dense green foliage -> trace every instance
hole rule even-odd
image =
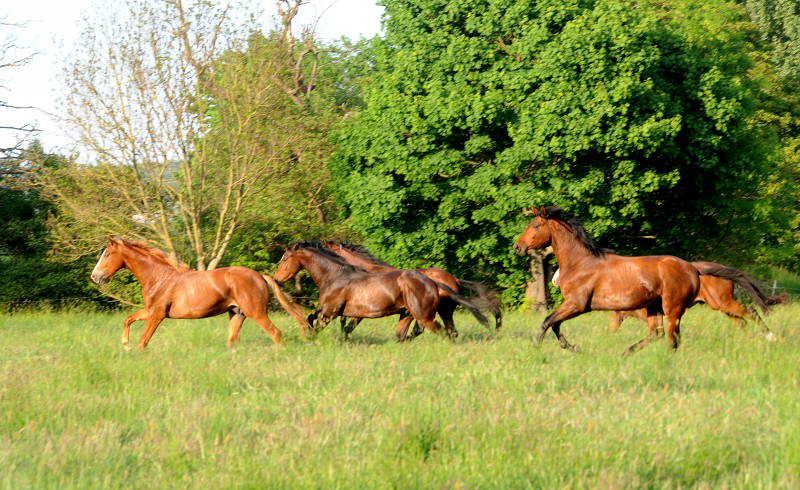
[[[764,263],[778,264],[795,272],[800,272],[800,153],[800,45],[800,15],[797,0],[766,1],[758,0],[746,0],[745,4],[752,20],[766,46],[765,57],[760,75],[761,81],[757,95],[757,111],[754,123],[772,128],[780,149],[774,156],[775,168],[761,189],[762,195],[774,202],[780,220],[779,225],[764,231],[761,259]]]
[[[596,2],[530,1],[526,2],[472,1],[455,4],[432,0],[387,2],[386,40],[376,51],[376,69],[366,97],[368,106],[355,123],[342,129],[333,166],[340,200],[353,225],[384,258],[403,266],[440,264],[458,273],[514,287],[524,281],[523,261],[512,256],[509,245],[527,220],[520,212],[523,206],[555,203],[586,219],[589,228],[607,246],[634,253],[671,252],[688,258],[714,255],[721,240],[729,237],[732,224],[745,237],[752,228],[752,201],[764,170],[759,135],[745,120],[752,109],[745,38],[737,35],[719,37],[717,29],[700,38],[691,22],[680,23],[680,12],[626,1]],[[724,3],[718,8],[731,17],[745,20],[743,10]]]
[[[799,307],[775,308],[768,322],[781,340],[767,343],[754,327],[739,331],[721,314],[697,306],[686,315],[681,348],[673,355],[661,341],[625,360],[620,351],[644,335],[645,325],[629,320],[616,335],[605,332],[608,313],[594,313],[566,322],[561,331],[585,350],[581,356],[562,351],[551,335],[539,349],[531,343],[541,315],[509,315],[503,335],[497,338],[464,315],[455,318],[462,334],[455,344],[427,334],[407,345],[393,342],[393,320],[362,322],[349,345],[338,344],[335,331],[324,331],[313,344],[302,340],[292,319],[278,315],[273,320],[285,332],[286,346],[278,348],[250,321],[245,322],[241,344],[226,350],[226,318],[164,322],[145,351],[123,351],[118,343],[124,315],[44,314],[0,316],[0,484],[4,488],[350,488],[796,488],[800,482],[800,400],[796,395],[800,381],[800,339],[796,327]],[[135,339],[143,330],[140,322],[131,329]]]
[[[92,266],[85,261],[74,263],[65,263],[49,259],[51,243],[47,220],[54,211],[54,205],[42,198],[38,192],[25,184],[30,175],[12,174],[4,182],[0,182],[0,311],[22,307],[59,305],[62,300],[80,298],[81,302],[99,300],[96,290],[89,285],[88,274]],[[54,167],[62,164],[64,159],[58,155],[44,153],[39,143],[35,141],[21,155],[18,160],[9,164],[9,168],[24,168],[24,162],[32,158],[42,161],[46,166]]]

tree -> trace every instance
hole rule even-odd
[[[332,164],[339,200],[352,224],[383,257],[403,267],[440,265],[460,275],[508,286],[507,299],[518,299],[526,269],[511,252],[511,243],[528,220],[520,211],[525,206],[545,204],[562,206],[581,216],[603,245],[632,253],[671,252],[688,258],[711,255],[726,236],[749,220],[751,202],[743,198],[755,194],[766,164],[760,154],[762,139],[746,124],[752,103],[744,36],[698,37],[666,12],[677,8],[628,1],[594,2],[472,0],[455,4],[438,0],[386,1],[386,41],[376,52],[375,75],[366,97],[367,109],[339,133],[339,147]],[[743,18],[744,12],[728,4],[731,16]]]
[[[18,68],[23,67],[33,61],[39,52],[31,51],[33,46],[20,42],[13,30],[27,27],[28,22],[8,22],[8,16],[1,16],[0,21],[0,69]],[[10,126],[2,124],[0,130],[6,133],[10,132],[16,135],[16,142],[11,146],[0,147],[0,176],[20,173],[20,171],[7,164],[19,159],[20,154],[30,138],[36,135],[39,131],[34,125],[30,124],[19,126]],[[18,106],[0,99],[0,109],[5,111],[14,110],[33,109],[33,106]],[[6,89],[0,80],[0,91]]]
[[[779,225],[767,229],[763,235],[761,259],[762,263],[784,267],[794,272],[800,272],[800,16],[797,1],[789,0],[767,1],[759,0],[746,0],[745,4],[765,46],[765,55],[759,66],[761,82],[757,94],[758,108],[754,120],[756,124],[771,128],[779,146],[778,151],[771,156],[775,162],[775,169],[761,188],[761,195],[772,201],[771,211],[773,216],[780,220]]]
[[[45,200],[30,184],[31,173],[22,171],[6,175],[0,183],[0,310],[13,309],[31,302],[39,306],[50,303],[61,306],[65,300],[72,301],[79,297],[82,303],[96,295],[88,280],[89,271],[93,265],[84,261],[66,263],[51,259],[49,255],[51,242],[47,224],[47,217],[55,211],[53,204]],[[10,163],[12,168],[25,169],[29,167],[29,161],[34,160],[49,168],[61,166],[68,160],[61,155],[44,153],[38,141],[34,140]]]
[[[308,118],[300,118],[317,83],[317,53],[311,32],[304,32],[300,41],[295,40],[290,29],[301,1],[279,2],[283,8],[280,26],[263,37],[254,22],[258,12],[217,7],[201,0],[187,7],[179,0],[160,2],[144,0],[107,8],[98,19],[86,20],[86,27],[64,70],[65,87],[63,124],[74,131],[90,162],[47,172],[41,182],[45,194],[59,205],[60,215],[53,225],[61,247],[77,256],[94,252],[103,234],[123,234],[148,241],[176,256],[188,257],[199,271],[219,266],[237,232],[248,222],[248,208],[261,193],[281,181],[305,160],[312,160],[319,138],[308,139]]]

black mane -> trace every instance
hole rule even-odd
[[[583,226],[581,220],[570,212],[558,207],[546,207],[546,215],[542,218],[549,219],[555,219],[560,221],[572,228],[574,236],[585,246],[590,253],[596,257],[605,258],[606,253],[615,253],[611,250],[598,246],[589,235]]]
[[[340,245],[341,247],[361,256],[377,264],[386,266],[394,268],[394,266],[384,261],[373,256],[365,246],[359,244],[355,244],[347,242],[341,242]]]
[[[286,248],[291,249],[295,247],[298,249],[310,249],[315,251],[332,260],[340,265],[345,266],[353,270],[358,271],[366,272],[365,270],[349,263],[343,258],[328,248],[323,242],[316,240],[307,241],[301,240],[292,243]]]

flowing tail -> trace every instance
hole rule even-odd
[[[272,290],[274,295],[283,308],[297,321],[301,328],[308,331],[313,329],[305,316],[301,307],[287,298],[273,278],[267,275],[262,275],[263,278]]]
[[[773,298],[768,298],[755,281],[740,271],[730,267],[720,266],[718,267],[711,267],[702,269],[698,269],[699,275],[708,275],[718,277],[732,281],[734,284],[739,285],[761,309],[765,316],[769,314],[767,307],[770,303],[768,302]]]
[[[465,287],[473,294],[477,295],[481,300],[480,308],[489,310],[495,318],[496,322],[496,330],[500,329],[502,325],[502,314],[500,310],[497,306],[498,302],[493,293],[486,290],[482,284],[471,281],[458,279],[459,286]]]
[[[480,311],[479,306],[468,300],[446,285],[441,283],[437,282],[438,287],[448,293],[449,296],[460,305],[466,308],[481,324],[487,328],[490,328],[489,321]]]

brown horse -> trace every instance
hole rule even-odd
[[[700,279],[700,291],[693,304],[703,303],[713,310],[722,311],[736,326],[745,327],[745,320],[750,320],[760,325],[765,335],[768,340],[775,340],[775,336],[761,318],[752,307],[746,307],[737,302],[734,298],[734,285],[733,281],[713,276],[702,275]],[[645,309],[630,311],[614,311],[609,322],[609,331],[615,332],[626,317],[635,316],[647,322],[647,313]],[[720,264],[704,261],[694,261],[690,264],[699,269],[714,267],[725,267]],[[782,303],[785,299],[785,293],[781,296],[765,297],[765,305],[770,306]],[[760,287],[751,279],[744,277],[752,283],[753,288],[760,291]]]
[[[632,352],[650,342],[657,327],[658,315],[662,312],[667,319],[666,334],[669,344],[674,348],[678,348],[681,316],[692,304],[700,290],[699,275],[711,275],[732,280],[744,288],[766,312],[763,297],[756,296],[748,284],[741,282],[741,272],[725,267],[704,268],[700,271],[686,261],[673,256],[626,257],[606,252],[591,239],[575,216],[559,207],[542,207],[534,212],[534,218],[513,246],[517,255],[525,255],[529,248],[552,245],[560,271],[560,281],[564,302],[543,321],[537,343],[541,342],[548,329],[552,328],[563,348],[578,351],[577,346],[571,346],[560,332],[560,323],[590,310],[631,310],[646,308],[649,329],[648,336],[627,350]]]
[[[448,272],[440,268],[414,269],[439,284],[439,301],[438,312],[445,326],[454,329],[453,314],[457,305],[460,304],[469,310],[481,324],[488,327],[485,317],[479,313],[479,309],[488,309],[496,319],[496,329],[500,329],[502,322],[502,314],[497,306],[496,302],[480,283],[458,279]],[[349,263],[370,273],[377,273],[394,272],[399,270],[386,262],[375,258],[364,246],[347,243],[335,243],[329,240],[323,240],[326,246]],[[458,293],[465,287],[480,298],[480,304],[465,299],[461,296],[452,295],[440,285],[447,286],[448,290]],[[352,329],[356,326],[351,322]]]
[[[155,330],[165,318],[186,319],[200,319],[229,312],[229,347],[237,342],[242,324],[246,317],[250,317],[279,345],[282,341],[282,334],[273,324],[267,315],[269,303],[269,286],[282,306],[294,317],[303,328],[311,330],[300,307],[287,299],[273,279],[246,267],[229,267],[206,271],[194,271],[187,266],[176,262],[163,252],[139,242],[108,236],[109,245],[103,252],[91,275],[91,279],[99,284],[122,268],[129,269],[141,284],[145,308],[130,315],[125,319],[122,340],[123,346],[128,347],[130,325],[137,320],[146,320],[145,330],[138,344],[140,350],[146,347]]]
[[[409,270],[372,274],[347,263],[344,259],[327,249],[323,243],[316,241],[292,243],[282,257],[274,278],[280,284],[293,277],[302,269],[306,269],[319,289],[320,310],[316,331],[322,330],[330,320],[338,316],[353,318],[378,318],[400,313],[401,317],[397,327],[396,336],[398,341],[405,341],[411,321],[415,320],[424,327],[438,334],[440,327],[435,317],[439,301],[436,283],[418,272]],[[453,329],[446,329],[447,336],[454,339],[458,333]]]

